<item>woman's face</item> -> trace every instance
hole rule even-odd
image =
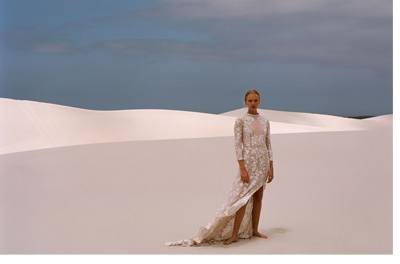
[[[249,110],[253,111],[256,110],[260,102],[259,99],[258,95],[254,93],[251,93],[247,95],[246,102],[246,106],[247,106]]]

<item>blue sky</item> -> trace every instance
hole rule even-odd
[[[99,110],[128,109],[171,109],[217,113],[228,111],[242,107],[242,95],[247,88],[256,88],[262,93],[260,108],[342,115],[378,115],[392,113],[392,1],[382,0],[299,0],[295,1],[265,0],[159,0],[152,1],[89,0],[0,0],[0,97],[32,100]]]

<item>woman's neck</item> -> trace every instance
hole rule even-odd
[[[248,114],[253,115],[257,115],[260,114],[255,111],[247,111]]]

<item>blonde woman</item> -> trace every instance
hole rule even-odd
[[[267,239],[267,235],[260,233],[258,229],[263,194],[266,184],[273,180],[273,159],[270,134],[270,123],[264,116],[257,112],[258,105],[260,104],[260,95],[258,91],[254,89],[246,90],[244,97],[244,102],[248,109],[243,115],[235,120],[234,129],[234,141],[236,157],[238,161],[239,169],[234,181],[227,201],[217,212],[213,220],[206,225],[200,228],[194,237],[173,242],[166,242],[165,245],[172,246],[198,246],[206,243],[211,244],[222,241],[226,245],[236,241],[240,238],[246,239],[255,236]]]

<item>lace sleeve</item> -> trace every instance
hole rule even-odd
[[[266,139],[266,143],[268,151],[268,153],[270,161],[274,160],[273,159],[273,156],[271,142],[270,125],[269,119],[267,122],[267,128]]]
[[[235,149],[237,160],[243,160],[243,121],[241,118],[237,118],[234,125],[234,141]]]

